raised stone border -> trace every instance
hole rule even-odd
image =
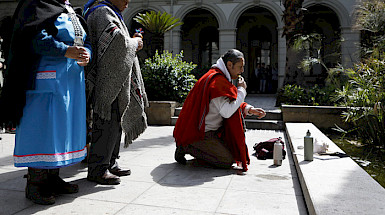
[[[344,128],[349,128],[348,124],[345,123],[341,117],[342,112],[346,110],[346,107],[322,106],[314,106],[292,105],[284,105],[284,103],[281,107],[283,120],[284,123],[291,122],[295,122],[306,123],[310,122],[317,126],[317,127],[322,129],[327,128],[335,127],[335,125]]]
[[[385,189],[379,184],[356,163],[349,157],[341,158],[334,156],[325,155],[321,156],[314,153],[314,161],[304,161],[304,149],[298,149],[298,146],[303,146],[305,133],[309,129],[314,139],[321,143],[325,143],[329,144],[329,148],[328,152],[339,152],[344,153],[338,146],[327,137],[315,126],[311,123],[286,123],[286,130],[290,147],[293,154],[293,158],[308,209],[309,214],[314,214],[323,215],[327,214],[338,215],[355,214],[359,215],[366,214],[385,214]]]

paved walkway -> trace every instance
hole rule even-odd
[[[24,189],[26,181],[23,176],[26,172],[26,168],[14,168],[12,157],[14,142],[14,134],[0,134],[3,139],[0,143],[0,215],[15,214],[79,214],[83,215],[92,214],[166,214],[204,214],[261,214],[265,215],[286,214],[307,214],[306,208],[292,158],[289,153],[282,166],[275,167],[272,160],[258,160],[253,154],[253,144],[275,137],[284,137],[287,144],[285,135],[282,131],[260,130],[248,130],[245,135],[251,158],[251,164],[247,173],[240,176],[236,170],[225,170],[194,166],[190,160],[186,166],[176,163],[173,158],[175,145],[172,135],[173,126],[150,126],[128,149],[122,149],[119,163],[124,167],[130,167],[132,171],[132,176],[121,177],[122,183],[116,186],[100,185],[86,181],[87,169],[85,164],[79,164],[62,169],[61,175],[65,180],[79,184],[80,192],[76,194],[58,196],[54,205],[49,206],[35,205],[24,197]],[[188,159],[193,159],[189,155]]]
[[[274,94],[248,94],[246,98],[245,97],[245,102],[246,102],[256,107],[262,108],[266,110],[274,111],[279,110],[279,107],[275,107],[276,99],[276,95]]]

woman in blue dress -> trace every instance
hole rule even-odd
[[[59,168],[75,164],[83,160],[87,154],[86,141],[86,106],[85,91],[84,68],[90,60],[90,45],[86,36],[85,27],[68,2],[61,0],[21,0],[13,16],[14,26],[10,49],[7,74],[0,104],[8,116],[2,116],[1,120],[13,121],[17,123],[15,142],[14,159],[16,167],[28,167],[26,197],[38,204],[55,204],[55,194],[62,193],[78,193],[78,186],[64,181],[59,176]]]

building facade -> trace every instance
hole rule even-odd
[[[246,63],[244,76],[248,82],[248,87],[255,90],[258,80],[254,73],[256,66],[262,63],[278,69],[278,88],[282,87],[285,75],[285,69],[286,59],[296,55],[286,52],[286,39],[282,35],[284,23],[282,17],[284,8],[282,0],[131,0],[129,6],[123,13],[124,19],[131,31],[140,26],[132,19],[139,13],[152,10],[166,12],[182,20],[184,24],[166,33],[164,39],[164,48],[174,53],[178,53],[183,50],[184,60],[193,62],[198,65],[199,69],[206,70],[222,54],[228,49],[237,48],[245,54]],[[357,0],[305,0],[303,6],[305,13],[305,18],[304,22],[308,32],[317,32],[323,35],[323,55],[325,63],[330,67],[340,63],[345,67],[351,67],[353,63],[359,60],[360,31],[354,30],[354,14]],[[9,13],[14,7],[12,1],[0,0],[0,12]],[[322,74],[321,69],[314,68],[311,76],[316,77]],[[86,1],[71,0],[74,6],[82,6]],[[150,40],[149,33],[145,32],[145,44]],[[3,8],[8,6],[8,10]]]

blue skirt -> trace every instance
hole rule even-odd
[[[26,103],[20,123],[16,129],[14,160],[16,167],[51,168],[58,168],[66,166],[82,161],[87,154],[86,141],[86,104],[85,91],[84,68],[78,65],[74,59],[70,59],[63,57],[43,56],[40,61],[36,76],[36,85],[35,90],[29,90],[26,94]],[[70,45],[73,40],[71,32],[67,32],[70,21],[64,13],[55,23],[59,30],[57,41],[58,40]]]

